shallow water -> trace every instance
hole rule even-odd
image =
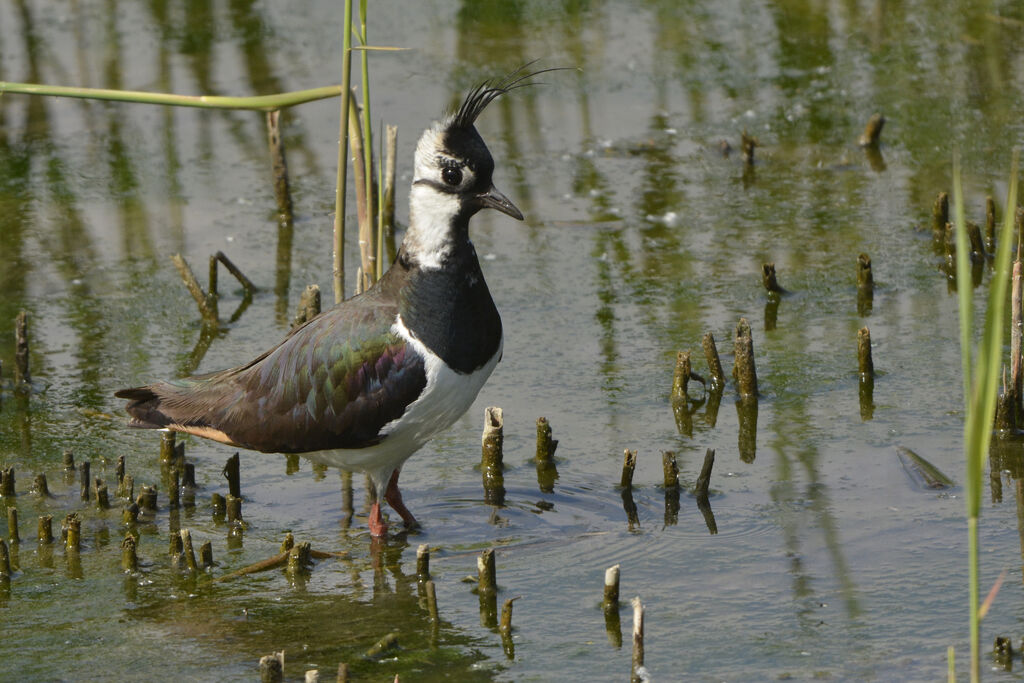
[[[67,448],[109,482],[120,454],[137,484],[160,483],[157,435],[129,430],[115,389],[191,371],[200,328],[194,306],[168,257],[181,251],[204,281],[206,258],[221,249],[260,287],[250,307],[209,345],[196,370],[214,370],[247,360],[284,335],[303,287],[317,281],[329,299],[337,102],[304,104],[283,116],[296,216],[291,244],[279,237],[262,116],[0,95],[0,321],[1,362],[0,461],[16,468],[21,534],[10,591],[1,595],[0,678],[47,680],[161,678],[170,666],[182,680],[253,679],[259,657],[283,648],[291,681],[315,666],[327,677],[346,661],[358,679],[607,680],[629,676],[630,596],[646,604],[646,663],[655,680],[847,679],[937,680],[952,644],[963,673],[967,659],[966,539],[962,490],[922,491],[906,476],[894,447],[907,446],[962,483],[962,404],[955,293],[930,238],[931,203],[949,184],[953,148],[962,153],[969,218],[983,223],[985,195],[1004,201],[1011,148],[1022,136],[1021,8],[1013,3],[533,3],[379,2],[371,3],[370,41],[412,50],[371,56],[373,117],[399,126],[399,219],[404,220],[412,150],[421,130],[479,80],[539,57],[541,66],[577,66],[494,103],[477,123],[497,162],[496,183],[528,216],[522,224],[492,212],[473,219],[473,237],[506,329],[504,358],[468,415],[409,461],[402,476],[406,501],[425,529],[374,548],[368,538],[362,481],[355,478],[355,519],[344,527],[340,475],[271,455],[243,454],[244,538],[239,544],[210,516],[210,493],[227,493],[220,467],[233,450],[196,439],[185,443],[200,486],[195,509],[162,510],[141,528],[139,576],[120,573],[120,509],[97,513],[61,475],[61,452]],[[300,89],[337,82],[341,56],[336,3],[232,2],[19,2],[0,4],[0,79],[193,93],[248,94]],[[692,417],[692,435],[681,434],[668,401],[676,350],[693,349],[695,371],[706,374],[700,337],[713,331],[728,372],[733,328],[742,316],[752,324],[760,390],[753,452],[741,432],[731,383],[714,419],[704,404]],[[984,625],[983,648],[998,634],[1017,638],[1023,613],[1016,449],[988,490],[981,526],[983,591],[1006,569],[1008,577]],[[167,563],[168,532],[179,525],[213,546],[217,577],[276,553],[285,532],[348,558],[320,561],[305,579],[272,571],[224,583],[184,578]],[[500,602],[516,595],[512,657],[463,577],[476,574],[476,554],[496,546]],[[505,507],[485,504],[478,465],[483,407],[505,409]],[[77,510],[85,516],[80,564],[34,543],[35,518]],[[26,400],[12,392],[13,318],[23,308],[31,319],[33,391]],[[532,462],[536,417],[553,424],[560,476],[551,493],[540,492]],[[610,635],[599,606],[604,570],[622,567],[621,648]],[[430,543],[442,623],[432,627],[416,583],[415,551]],[[869,408],[858,397],[856,333],[870,325],[877,378]],[[660,457],[675,450],[685,488],[674,524],[667,518]],[[707,448],[716,449],[711,501],[716,535],[690,494]],[[860,251],[871,255],[877,288],[869,315],[858,313],[855,272]],[[639,450],[632,522],[617,488],[623,448]],[[879,159],[855,146],[863,125],[876,110],[887,116]],[[761,265],[772,261],[788,294],[773,314],[761,284]],[[376,662],[363,653],[389,632],[398,632],[400,650]],[[234,282],[221,274],[221,312],[226,318],[242,298]],[[745,168],[738,150],[743,129],[759,139],[754,168]],[[54,498],[42,502],[27,492],[35,472],[48,474]],[[349,288],[358,246],[349,238]]]

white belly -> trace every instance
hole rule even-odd
[[[501,357],[503,342],[499,344],[497,352],[484,366],[469,374],[460,374],[447,367],[441,359],[410,334],[399,316],[391,329],[425,359],[426,385],[419,398],[408,406],[402,416],[384,426],[382,432],[385,436],[381,442],[373,446],[357,449],[336,449],[302,454],[311,460],[330,466],[367,473],[378,486],[384,485],[392,472],[427,441],[450,426],[468,410]]]

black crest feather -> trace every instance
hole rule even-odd
[[[485,80],[470,91],[450,119],[450,125],[454,128],[470,128],[481,113],[491,102],[501,95],[518,88],[540,84],[529,79],[544,73],[565,69],[568,67],[555,67],[533,71],[526,71],[537,61],[535,60],[521,66],[503,77]]]

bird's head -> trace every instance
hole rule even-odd
[[[494,187],[492,180],[494,160],[474,124],[479,115],[493,100],[511,90],[531,84],[530,78],[542,72],[525,72],[522,68],[501,79],[485,81],[470,91],[457,109],[442,120],[435,123],[423,133],[417,145],[410,203],[410,227],[406,237],[406,246],[422,266],[439,266],[459,240],[468,240],[468,220],[485,207],[496,209],[518,220],[523,220],[523,215],[509,199]]]

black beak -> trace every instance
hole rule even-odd
[[[487,192],[477,195],[477,199],[483,208],[493,208],[517,220],[523,220],[524,216],[514,204],[504,195],[494,187],[492,185]]]

